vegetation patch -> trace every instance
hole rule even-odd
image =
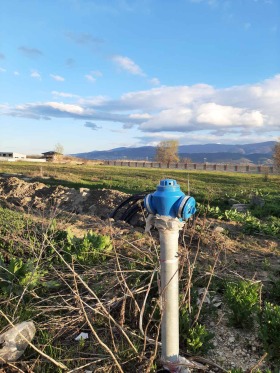
[[[85,210],[77,211],[58,209],[54,203],[45,205],[43,209],[34,208],[32,196],[24,209],[8,184],[1,184],[0,233],[0,327],[2,331],[11,322],[34,320],[37,331],[33,343],[44,356],[30,346],[21,360],[3,366],[4,371],[54,372],[91,370],[98,372],[156,372],[160,366],[160,331],[161,311],[159,299],[159,244],[157,232],[152,230],[151,235],[145,235],[142,228],[135,228],[122,222],[97,219],[93,208],[91,215],[83,215],[90,198],[84,205]],[[279,364],[278,348],[279,312],[279,213],[278,176],[269,177],[269,181],[265,181],[258,175],[216,174],[175,171],[165,170],[118,169],[102,166],[46,165],[42,171],[46,183],[42,188],[46,196],[63,190],[52,185],[57,184],[89,188],[91,194],[96,188],[109,187],[132,193],[154,190],[161,178],[170,177],[176,179],[187,194],[189,177],[192,195],[199,201],[199,213],[194,227],[188,225],[180,237],[179,257],[180,261],[180,354],[195,363],[203,365],[207,371],[225,372],[232,371],[276,372]],[[247,213],[239,213],[231,209],[228,200],[232,198],[250,205]],[[102,202],[113,210],[123,198],[110,199],[110,190],[102,193]],[[262,191],[259,196],[265,203],[256,207],[250,204],[250,199],[259,187]],[[21,173],[34,177],[37,165],[24,164]],[[1,165],[2,170],[15,172],[20,165]],[[30,191],[34,184],[25,180],[25,190]],[[75,340],[82,332],[87,334],[88,338]],[[236,230],[226,229],[232,224]],[[214,230],[222,225],[224,230]],[[11,190],[10,199],[5,198]]]

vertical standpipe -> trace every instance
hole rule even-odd
[[[180,187],[175,180],[169,179],[165,179],[160,181],[155,192],[146,196],[144,201],[145,207],[152,216],[152,224],[158,229],[160,238],[161,287],[162,322],[161,329],[162,353],[162,359],[168,368],[174,366],[174,372],[179,372],[178,363],[180,362],[179,349],[179,290],[178,267],[178,242],[179,232],[185,224],[184,220],[189,219],[195,212],[195,201],[193,197],[187,196],[180,190]]]

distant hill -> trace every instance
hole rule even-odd
[[[264,153],[262,154],[272,153],[274,147],[276,143],[275,141],[271,141],[267,142],[255,143],[250,144],[238,145],[230,145],[216,144],[194,145],[186,145],[180,146],[180,153],[185,153],[185,152],[190,154],[195,153],[230,153],[249,154]]]
[[[196,162],[233,162],[237,163],[246,161],[256,163],[267,163],[272,160],[273,149],[276,143],[275,141],[271,141],[267,142],[239,145],[207,144],[203,145],[180,145],[178,151],[180,158],[189,158]],[[150,146],[145,146],[134,148],[127,147],[115,148],[110,150],[100,151],[94,151],[83,153],[73,154],[74,156],[86,159],[111,160],[118,159],[141,160],[153,160],[156,153],[156,147]]]
[[[75,156],[87,159],[98,159],[107,160],[122,159],[126,159],[143,160],[147,159],[151,160],[154,159],[156,152],[156,148],[152,146],[143,146],[145,147],[129,148],[125,147],[102,151],[95,151],[84,153],[72,154]]]

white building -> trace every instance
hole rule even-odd
[[[3,160],[8,160],[6,161],[13,160],[26,159],[26,155],[18,153],[12,152],[0,152],[0,159]]]

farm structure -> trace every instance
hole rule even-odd
[[[12,152],[0,152],[0,161],[9,162],[23,161],[28,162],[46,162],[46,159],[42,158],[27,158],[29,157],[23,154]]]
[[[61,156],[62,156],[62,153],[57,152],[53,151],[50,151],[42,153],[44,158],[48,161],[53,161],[57,159]]]
[[[22,159],[26,159],[26,155],[14,152],[0,152],[0,160],[8,161],[12,161]]]

